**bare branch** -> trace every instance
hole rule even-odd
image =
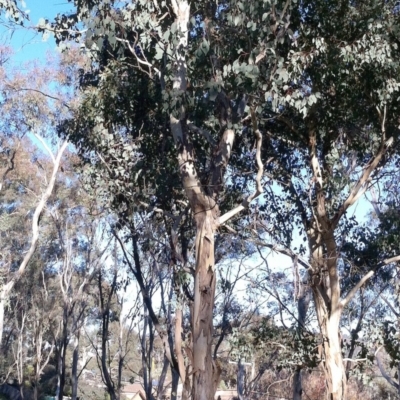
[[[384,300],[384,301],[388,306],[397,318],[400,318],[400,314],[386,298],[387,297],[384,297],[381,293],[379,297]]]
[[[17,92],[22,91],[30,91],[38,93],[46,97],[54,100],[61,101],[62,105],[66,107],[68,109],[70,109],[70,106],[59,98],[46,93],[40,90],[31,88],[15,88],[14,86],[10,85],[8,85],[11,89]]]
[[[32,221],[32,235],[31,244],[17,271],[13,277],[8,283],[3,285],[0,294],[0,344],[2,340],[2,336],[4,312],[4,305],[9,295],[16,283],[24,273],[26,268],[36,249],[37,243],[39,239],[39,223],[40,217],[47,202],[53,191],[62,156],[68,145],[68,141],[65,141],[59,150],[55,160],[51,177],[46,189],[36,207]]]
[[[383,118],[378,108],[379,114],[381,118],[382,122],[381,144],[376,154],[368,163],[364,168],[364,171],[347,198],[339,209],[335,215],[332,220],[332,225],[334,229],[336,227],[340,219],[347,209],[351,206],[364,194],[368,187],[369,180],[371,175],[376,168],[386,152],[388,147],[386,144],[386,133],[385,129],[386,117],[386,107],[385,105]]]
[[[398,256],[392,257],[384,260],[373,269],[366,273],[350,291],[346,296],[340,303],[341,307],[345,307],[353,298],[358,290],[381,268],[392,263],[400,261],[400,255]]]
[[[32,225],[32,238],[31,245],[22,262],[20,265],[16,275],[13,280],[9,282],[6,286],[8,286],[11,282],[15,282],[24,272],[28,263],[33,255],[36,248],[37,242],[39,238],[39,219],[42,212],[48,200],[52,193],[60,164],[62,156],[64,152],[68,145],[68,141],[65,141],[58,152],[56,157],[50,181],[41,199],[36,208],[33,216]],[[15,285],[12,283],[11,287]]]
[[[253,241],[253,243],[259,246],[270,248],[273,251],[287,256],[291,258],[295,257],[297,258],[297,262],[305,268],[307,269],[311,269],[311,266],[308,261],[307,261],[303,258],[291,250],[287,248],[278,247],[277,245],[266,243],[264,243],[260,241]]]
[[[147,66],[149,68],[149,72],[147,73],[151,79],[152,75],[151,71],[153,70],[157,73],[158,77],[161,77],[161,71],[154,66],[154,65],[150,63],[144,55],[144,53],[142,49],[139,44],[136,45],[140,48],[140,53],[143,55],[144,59],[141,59],[138,55],[136,51],[132,46],[128,40],[119,38],[116,38],[117,41],[124,43],[127,45],[131,53],[136,59],[138,63],[139,64]],[[144,71],[141,69],[143,72],[147,72],[145,71]]]
[[[258,170],[256,178],[256,188],[255,192],[246,198],[242,203],[242,204],[233,209],[229,211],[219,218],[220,225],[225,223],[237,214],[243,210],[248,208],[251,202],[261,194],[263,193],[263,190],[261,182],[264,170],[261,158],[262,135],[258,127],[257,121],[254,109],[250,108],[251,115],[254,134],[256,138],[256,161]]]
[[[42,145],[46,150],[50,156],[53,162],[54,165],[56,161],[53,153],[50,149],[45,141],[39,134],[35,133],[33,133],[37,140],[38,139]]]

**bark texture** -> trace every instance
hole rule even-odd
[[[193,131],[197,129],[188,121],[184,101],[184,94],[187,88],[187,71],[185,50],[188,42],[188,28],[190,13],[190,7],[187,0],[172,0],[172,6],[176,19],[177,30],[179,39],[173,50],[174,58],[172,95],[182,98],[182,106],[170,112],[170,128],[178,151],[177,158],[182,185],[189,203],[196,227],[196,265],[194,275],[194,297],[191,316],[192,322],[191,376],[192,382],[192,400],[213,400],[220,378],[220,370],[212,355],[213,325],[213,313],[216,283],[214,251],[215,251],[215,235],[219,225],[224,223],[249,205],[262,191],[261,182],[263,167],[260,157],[262,137],[257,124],[254,110],[251,114],[254,133],[256,137],[256,162],[258,170],[256,182],[256,191],[244,200],[242,204],[231,211],[220,217],[218,204],[220,191],[223,187],[223,177],[231,155],[235,133],[230,127],[233,121],[237,116],[233,115],[232,103],[223,90],[217,95],[216,104],[219,114],[220,124],[222,128],[220,141],[210,161],[211,166],[208,185],[205,189],[201,183],[195,168],[196,158],[192,142],[190,138],[189,125]],[[186,383],[187,375],[181,362],[179,365],[180,378]],[[247,99],[242,99],[245,107]]]
[[[346,389],[347,385],[346,370],[343,360],[341,340],[339,324],[343,309],[352,299],[356,293],[365,282],[373,276],[375,270],[369,271],[349,292],[343,300],[341,294],[338,267],[338,253],[335,232],[341,218],[346,212],[365,192],[369,186],[370,177],[380,162],[387,149],[385,129],[385,116],[382,120],[382,128],[381,143],[375,154],[365,166],[358,180],[350,191],[349,195],[337,209],[336,213],[330,217],[327,210],[326,193],[326,173],[321,166],[318,144],[317,128],[318,124],[315,115],[311,115],[306,122],[308,130],[308,150],[314,186],[314,201],[312,205],[312,218],[307,218],[305,209],[300,206],[302,212],[304,226],[307,232],[310,255],[310,265],[309,269],[310,283],[312,289],[317,317],[323,341],[320,350],[321,359],[325,374],[327,386],[327,399],[332,400],[342,400],[346,398]],[[326,161],[322,158],[322,163]]]

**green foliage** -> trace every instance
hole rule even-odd
[[[270,367],[272,364],[279,369],[284,369],[295,370],[298,366],[311,369],[315,368],[321,361],[318,354],[318,336],[314,334],[304,331],[300,335],[294,330],[289,330],[275,325],[272,319],[266,317],[252,322],[249,330],[243,330],[233,329],[229,338],[231,358],[237,361],[241,358],[247,361],[257,356],[259,365],[265,363]]]
[[[28,15],[20,8],[22,8],[26,7],[24,1],[14,0],[0,0],[0,11],[5,13],[6,18],[9,18],[14,21],[18,23],[23,24],[24,19],[28,19]]]
[[[81,82],[83,93],[83,103],[75,119],[66,123],[60,130],[75,142],[92,163],[95,159],[102,172],[91,171],[91,184],[99,186],[105,181],[104,197],[111,200],[112,207],[122,213],[131,213],[140,202],[168,209],[172,206],[170,202],[184,199],[176,166],[176,151],[169,129],[169,113],[178,110],[181,104],[185,104],[190,121],[208,131],[213,141],[217,142],[225,123],[215,116],[221,91],[227,94],[238,115],[232,124],[239,136],[235,144],[234,164],[231,174],[239,177],[251,151],[253,131],[238,118],[244,115],[247,97],[264,98],[267,91],[277,57],[275,48],[287,46],[289,38],[285,35],[291,3],[270,4],[261,0],[249,3],[238,1],[205,4],[193,3],[188,47],[184,49],[188,87],[185,93],[178,93],[172,87],[175,68],[172,51],[179,39],[173,16],[164,1],[157,9],[152,2],[140,2],[123,6],[116,2],[76,2],[76,13],[58,18],[52,25],[60,29],[83,26],[88,30],[80,43],[93,60],[91,71],[83,72]],[[207,188],[210,164],[215,148],[197,132],[191,132],[191,140],[196,152],[196,167],[202,184]],[[227,186],[226,195],[221,201],[222,212],[237,203],[244,188],[236,185]],[[80,33],[64,32],[55,35],[59,43],[66,39],[79,39]],[[268,52],[268,57],[262,56],[264,50]]]
[[[175,216],[184,210],[184,196],[177,171],[177,152],[169,127],[169,114],[178,117],[184,107],[188,121],[208,132],[205,136],[193,129],[190,135],[191,141],[180,145],[194,148],[196,169],[201,183],[207,192],[212,161],[222,132],[226,127],[236,130],[235,144],[229,167],[229,179],[220,200],[221,210],[228,209],[250,190],[249,177],[255,169],[253,157],[253,127],[249,123],[249,106],[254,109],[260,131],[264,133],[263,154],[266,175],[265,194],[259,208],[259,215],[273,227],[267,232],[272,241],[291,247],[295,232],[305,241],[294,250],[301,255],[307,254],[306,243],[311,230],[318,233],[322,251],[326,252],[325,232],[332,228],[335,232],[340,261],[337,266],[343,277],[343,288],[348,289],[379,259],[393,250],[353,218],[342,216],[345,201],[376,154],[385,151],[385,155],[369,177],[355,193],[357,195],[390,171],[397,158],[389,144],[400,140],[398,127],[400,59],[397,35],[400,25],[397,2],[391,0],[380,5],[373,0],[355,4],[343,1],[268,2],[260,1],[191,2],[190,32],[187,46],[178,49],[180,37],[174,17],[166,2],[156,6],[154,2],[140,1],[127,5],[111,1],[75,1],[76,13],[59,18],[52,26],[65,29],[55,35],[59,42],[69,39],[81,40],[81,46],[91,58],[91,69],[82,72],[80,84],[83,100],[75,118],[66,122],[59,130],[77,144],[89,166],[90,184],[103,189],[103,197],[119,215],[118,228],[134,219],[134,213],[143,206],[151,210],[161,209]],[[254,344],[271,344],[271,338],[282,333],[282,346],[300,358],[286,357],[286,365],[315,365],[319,360],[315,352],[317,340],[312,334],[297,338],[294,332],[281,332],[268,325],[258,332],[244,335],[234,332],[232,338],[233,356],[237,358],[252,353]],[[179,61],[174,59],[176,53],[181,55],[187,68],[186,79],[187,89],[183,91],[173,88]],[[232,116],[220,115],[224,97],[232,107]],[[326,227],[318,227],[317,211],[327,219]],[[322,171],[316,173],[309,161],[313,156]],[[326,256],[319,267],[321,288]],[[385,240],[391,240],[389,230],[382,224]],[[72,29],[77,27],[86,29],[85,37]],[[183,117],[183,128],[190,131],[190,124]],[[327,297],[325,301],[328,314],[331,305]],[[222,290],[229,290],[229,286],[223,281]],[[317,208],[323,202],[323,210]]]

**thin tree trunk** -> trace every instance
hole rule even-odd
[[[47,202],[53,191],[62,156],[69,143],[65,141],[60,148],[55,158],[53,154],[51,154],[53,161],[53,170],[47,187],[36,207],[32,220],[32,237],[30,246],[12,279],[6,284],[4,284],[0,294],[0,346],[2,342],[4,323],[4,311],[5,305],[16,283],[24,273],[36,249],[39,238],[39,223],[42,212]],[[39,135],[34,135],[40,140],[43,144],[43,140]]]
[[[300,366],[296,368],[293,378],[293,400],[301,400],[302,398],[302,391],[303,393],[302,384],[302,369]]]
[[[159,378],[157,394],[157,400],[162,400],[162,398],[164,394],[164,387],[166,376],[167,376],[168,368],[170,364],[168,358],[167,358],[164,353],[164,358],[163,367]],[[172,365],[171,366],[171,371],[174,371],[174,369]]]
[[[5,302],[6,300],[5,295],[2,290],[0,297],[0,352],[2,352],[2,346],[1,348],[2,340],[4,325],[4,320]]]
[[[178,387],[180,375],[179,374],[174,368],[171,368],[172,375],[171,390],[171,400],[177,400],[178,392]]]
[[[74,345],[72,363],[71,379],[72,387],[72,400],[77,400],[78,384],[78,369],[79,351],[80,333],[80,329],[78,329],[74,339]]]
[[[398,364],[398,375],[397,373],[399,383],[400,383],[400,362]],[[398,383],[397,392],[400,399],[400,384],[399,385]]]
[[[66,353],[68,342],[68,306],[64,303],[63,320],[63,328],[62,341],[61,348],[59,354],[59,360],[58,383],[58,391],[57,389],[58,395],[57,400],[63,400],[64,392],[65,381],[66,365]]]
[[[153,370],[153,359],[154,337],[154,331],[152,321],[147,315],[148,320],[149,330],[149,343],[147,352],[148,362],[148,380],[149,386],[148,391],[146,394],[148,400],[153,400],[153,374],[152,376]]]
[[[297,278],[297,295],[298,317],[298,323],[297,330],[298,340],[301,340],[302,333],[304,329],[306,316],[309,307],[310,299],[310,295],[309,287],[302,283],[299,277],[297,270],[298,267],[297,262],[297,258],[294,261],[294,267]],[[303,391],[302,386],[302,367],[300,364],[296,369],[293,378],[293,400],[301,400]]]
[[[38,400],[38,380],[37,382],[36,380],[35,385],[33,389],[33,394],[34,400]]]
[[[148,396],[149,389],[148,374],[148,366],[147,349],[146,342],[147,336],[148,318],[148,314],[146,306],[144,304],[144,318],[143,322],[144,322],[141,341],[142,355],[142,362],[143,380],[143,384],[144,390],[146,394],[146,399]]]
[[[245,367],[242,359],[240,357],[238,362],[237,381],[237,387],[238,399],[241,400],[245,400],[244,388],[245,384]]]
[[[112,295],[112,292],[105,306],[103,296],[102,290],[100,295],[102,314],[102,326],[101,349],[101,365],[102,373],[107,390],[111,400],[119,400],[112,381],[107,363],[107,357],[108,355],[107,346],[109,330],[110,299]],[[101,274],[99,274],[99,285],[100,291],[101,289],[102,282],[101,279]],[[114,289],[116,281],[116,275],[112,284]]]

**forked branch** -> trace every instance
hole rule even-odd
[[[379,164],[391,143],[389,138],[388,143],[386,140],[386,131],[385,127],[386,121],[386,107],[385,105],[383,116],[381,114],[378,109],[381,119],[381,141],[379,149],[375,155],[364,168],[364,171],[347,198],[339,209],[335,215],[332,220],[332,226],[336,227],[340,219],[347,209],[351,206],[365,193],[369,186],[370,177]]]

